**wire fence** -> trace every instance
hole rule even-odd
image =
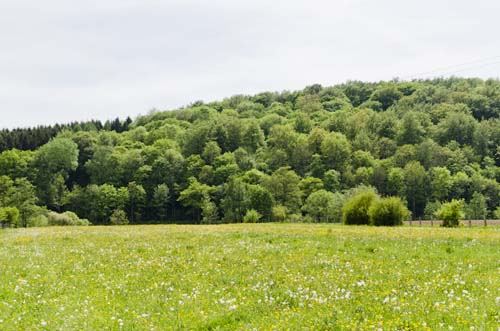
[[[485,219],[481,220],[461,220],[461,225],[467,227],[471,227],[500,226],[500,220],[496,219]],[[426,226],[430,227],[435,226],[442,226],[442,220],[412,220],[404,222],[406,226]]]

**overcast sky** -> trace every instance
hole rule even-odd
[[[410,78],[422,72],[432,72],[418,77],[455,74],[459,76],[500,77],[500,45],[498,41],[500,0],[453,1],[431,0],[408,1],[394,0],[302,0],[177,0],[91,0],[79,1],[57,0],[0,0],[0,127],[14,127],[92,119],[107,119],[145,114],[152,108],[164,110],[188,104],[197,100],[212,101],[236,94],[251,94],[269,90],[275,91],[300,89],[314,83],[330,85],[348,80],[388,80],[395,77]],[[465,63],[470,65],[448,67]]]

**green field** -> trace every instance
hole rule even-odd
[[[9,229],[0,232],[0,330],[497,330],[500,324],[500,228],[465,228],[457,229],[401,227],[395,228],[351,227],[335,225],[286,224],[240,224],[213,226],[179,226],[171,225],[147,226]]]

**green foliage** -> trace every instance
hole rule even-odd
[[[402,118],[399,130],[397,134],[397,140],[400,145],[409,144],[416,144],[420,143],[423,139],[426,133],[426,131],[420,114],[415,112],[408,112]]]
[[[313,177],[306,177],[300,181],[299,186],[300,189],[304,195],[306,197],[310,196],[310,194],[320,190],[323,189],[323,182],[321,179]]]
[[[277,222],[283,222],[285,221],[287,217],[288,211],[286,207],[282,205],[277,205],[272,208],[272,210],[273,220]]]
[[[434,196],[435,200],[440,201],[446,200],[449,194],[449,192],[452,186],[452,181],[451,172],[447,168],[441,167],[434,167],[430,169],[432,191]]]
[[[292,212],[300,209],[302,193],[299,186],[300,178],[290,167],[281,167],[265,180],[263,186],[271,192],[275,202],[282,205]]]
[[[345,135],[341,133],[329,133],[325,138],[321,144],[321,151],[324,158],[325,164],[330,168],[340,171],[348,164],[350,158],[351,150],[351,145]]]
[[[484,196],[480,193],[478,192],[474,192],[470,201],[466,206],[465,210],[466,212],[466,216],[467,218],[477,220],[486,218],[488,213],[486,200]]]
[[[441,202],[439,201],[432,201],[428,203],[427,204],[424,211],[424,219],[430,220],[434,219],[436,213],[441,207]]]
[[[18,225],[19,216],[20,214],[18,209],[14,207],[1,207],[0,210],[0,222],[2,225],[5,224],[12,226],[16,226],[16,228],[19,224]]]
[[[404,178],[405,194],[408,205],[414,217],[421,215],[425,207],[428,195],[428,176],[425,170],[421,164],[417,161],[412,161],[407,164],[404,169]]]
[[[342,217],[342,223],[350,225],[366,225],[370,224],[369,210],[371,206],[379,197],[371,190],[366,190],[368,191],[361,192],[352,197],[350,200],[348,200],[342,209],[343,214]]]
[[[494,216],[496,219],[500,219],[500,205],[494,212]]]
[[[110,217],[109,223],[113,225],[125,225],[129,224],[129,221],[125,212],[126,211],[124,211],[120,209],[115,209],[117,210],[114,210]]]
[[[93,184],[83,188],[76,187],[67,197],[69,206],[79,215],[90,220],[94,224],[109,224],[110,215],[117,209],[124,210],[129,198],[129,191],[126,187],[118,188],[108,184],[98,186]]]
[[[201,207],[202,215],[202,223],[205,224],[212,224],[217,222],[218,220],[218,216],[217,207],[214,202],[213,203],[207,195],[203,200]]]
[[[261,219],[262,215],[257,211],[253,209],[249,209],[246,213],[243,219],[245,223],[257,223]]]
[[[451,202],[447,202],[442,204],[441,208],[435,214],[437,218],[443,220],[443,227],[458,227],[460,224],[460,219],[463,219],[464,215],[463,211],[464,205],[464,200],[457,200],[453,199]]]
[[[45,205],[60,207],[60,201],[62,194],[65,190],[65,181],[71,172],[77,169],[78,163],[78,146],[71,139],[65,138],[57,138],[52,140],[38,149],[35,155],[34,164],[37,170],[36,178],[35,182],[37,187],[37,194],[40,201]]]
[[[68,211],[60,214],[55,212],[49,212],[47,216],[48,224],[50,226],[86,226],[91,225],[89,221],[85,219],[81,219],[74,213]],[[35,221],[40,223],[43,222],[42,218]]]
[[[47,216],[42,214],[38,215],[37,215],[30,218],[27,223],[27,227],[45,227],[49,225],[49,221]]]
[[[136,223],[140,221],[143,213],[146,201],[146,192],[142,185],[138,185],[138,184],[134,182],[130,182],[127,187],[128,191],[128,196],[129,198],[127,203],[128,209],[128,217],[132,223]]]
[[[33,175],[30,170],[31,163],[33,162],[34,154],[32,151],[20,151],[16,149],[12,149],[0,153],[0,175],[4,175],[9,177],[12,179],[27,177],[32,177]]]
[[[339,206],[337,202],[338,196],[331,192],[321,189],[310,194],[307,199],[302,209],[310,215],[314,220],[322,222],[336,222],[341,221],[336,217],[338,214]]]
[[[371,100],[375,101],[380,103],[383,110],[386,110],[402,97],[403,95],[397,88],[397,86],[390,84],[391,85],[383,86],[379,87],[378,89],[374,91],[371,97]]]
[[[202,156],[204,160],[207,164],[212,164],[217,157],[221,155],[221,150],[216,141],[209,141],[205,146],[202,153]]]
[[[168,207],[171,198],[170,194],[170,190],[166,184],[159,184],[154,190],[153,195],[153,199],[152,204],[155,211],[155,215],[157,215],[158,221],[164,221],[167,219]]]
[[[377,226],[393,226],[402,225],[404,220],[406,220],[410,215],[409,211],[403,202],[399,197],[385,197],[377,200],[373,202],[368,211],[368,214],[370,218],[370,224]]]
[[[246,208],[255,210],[261,215],[261,219],[265,221],[270,221],[272,217],[272,210],[274,201],[272,194],[268,190],[264,188],[259,185],[248,185],[246,190],[245,201]]]
[[[180,193],[178,200],[180,202],[185,206],[193,208],[193,215],[199,223],[201,215],[201,209],[206,199],[214,192],[214,188],[207,185],[199,183],[195,178],[190,178],[190,183],[188,187]]]
[[[361,185],[374,187],[384,196],[397,196],[406,202],[414,218],[430,217],[436,209],[433,201],[467,200],[467,217],[491,217],[500,204],[500,84],[497,80],[450,78],[409,82],[394,81],[374,83],[352,82],[330,87],[314,84],[299,91],[267,92],[252,96],[239,95],[206,104],[199,101],[177,110],[154,111],[135,120],[79,123],[64,125],[0,131],[0,207],[16,207],[19,211],[18,227],[43,222],[38,206],[53,211],[72,211],[96,224],[108,224],[113,210],[124,210],[132,223],[186,222],[242,222],[248,210],[254,209],[262,215],[261,221],[273,221],[273,208],[283,206],[287,213],[277,219],[313,221],[338,220],[345,201],[352,197],[354,188]],[[334,192],[334,211],[326,213],[313,210],[307,199],[320,190]]]

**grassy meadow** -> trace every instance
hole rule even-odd
[[[500,324],[500,228],[468,228],[450,229],[423,227],[375,228],[319,224],[237,224],[210,226],[180,226],[172,225],[105,227],[84,227],[12,229],[0,231],[0,330],[442,330],[497,330]]]

